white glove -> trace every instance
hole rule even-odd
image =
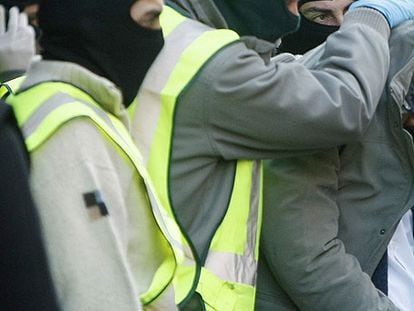
[[[9,21],[6,29],[5,11],[4,7],[0,5],[0,74],[9,71],[26,71],[28,68],[35,53],[35,34],[33,28],[28,23],[28,16],[24,13],[19,13],[18,7],[12,7],[9,11]]]

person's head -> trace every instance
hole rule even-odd
[[[339,27],[342,23],[345,13],[353,0],[301,0],[299,3],[299,10],[301,17],[301,23],[298,31],[289,35],[282,39],[282,43],[279,50],[283,52],[288,52],[296,54],[302,54],[324,42],[329,35],[339,29]]]
[[[125,106],[129,105],[135,97],[147,71],[164,44],[159,22],[159,16],[162,10],[163,0],[43,0],[40,5],[39,12],[39,25],[42,31],[41,42],[43,59],[66,61],[76,63],[103,77],[108,79],[118,86],[122,93]]]
[[[299,16],[297,13],[297,8],[298,0],[214,0],[214,2],[227,23],[229,28],[235,31],[242,36],[254,36],[272,42],[274,42],[285,34],[295,31],[299,23]]]

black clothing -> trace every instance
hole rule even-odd
[[[0,309],[13,311],[26,310],[52,311],[58,309],[53,287],[48,268],[39,225],[36,212],[30,192],[28,180],[29,174],[29,159],[26,149],[11,108],[5,102],[0,102],[0,183],[1,187],[0,196],[0,247],[1,251],[0,270]]]
[[[214,2],[226,21],[229,28],[235,31],[241,36],[253,36],[270,42],[274,42],[281,37],[289,33],[296,31],[299,25],[299,16],[292,13],[287,8],[285,0],[253,0],[214,0]]]
[[[287,52],[295,54],[303,54],[317,46],[321,44],[326,40],[328,36],[339,29],[339,26],[333,26],[320,24],[309,20],[301,14],[301,20],[299,29],[295,32],[288,35],[282,38],[282,42],[279,48],[279,52]]]

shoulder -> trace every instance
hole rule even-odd
[[[37,164],[49,167],[55,166],[60,169],[61,165],[74,166],[83,166],[92,164],[100,166],[110,166],[111,159],[116,152],[113,147],[110,141],[103,133],[93,121],[87,118],[74,118],[64,123],[42,144],[37,148],[31,152],[34,167]]]

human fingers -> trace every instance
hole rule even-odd
[[[18,28],[24,28],[28,26],[28,17],[26,13],[22,12],[20,14],[19,12],[18,21]]]
[[[19,9],[16,7],[12,7],[9,11],[9,18],[7,32],[10,34],[14,34],[17,32],[19,15]]]
[[[5,9],[1,4],[0,7],[0,35],[5,33],[6,31],[6,22],[5,17],[6,19]]]

